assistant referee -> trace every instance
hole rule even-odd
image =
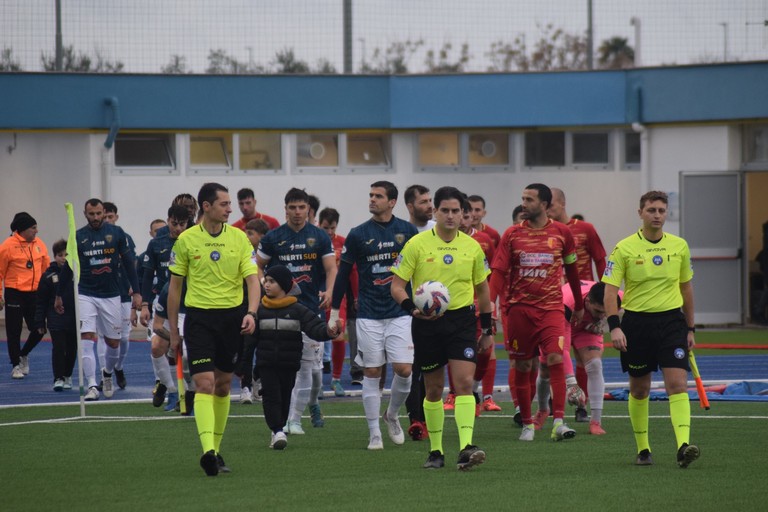
[[[413,237],[407,242],[392,268],[393,276],[391,295],[402,308],[414,317],[411,326],[414,349],[414,364],[418,365],[423,375],[426,391],[424,410],[431,448],[424,468],[439,468],[444,466],[442,439],[444,420],[442,397],[445,376],[443,368],[447,363],[451,370],[456,393],[455,416],[461,449],[457,464],[458,470],[466,470],[485,461],[485,452],[472,444],[475,415],[475,401],[472,391],[476,362],[476,351],[492,350],[493,340],[490,295],[487,280],[490,270],[479,242],[459,230],[462,214],[462,206],[467,197],[454,187],[442,187],[436,191],[434,198],[436,226]],[[425,315],[419,311],[405,289],[409,281],[415,289],[426,281],[439,281],[447,287],[451,298],[448,311],[438,317]],[[475,297],[478,301],[483,332],[478,341],[476,334]]]
[[[185,279],[187,283],[185,302],[187,312],[184,325],[185,341],[190,369],[196,388],[194,408],[197,428],[203,451],[200,463],[207,476],[215,476],[220,472],[230,472],[219,451],[230,408],[230,390],[233,371],[242,348],[242,333],[253,334],[255,327],[254,315],[259,302],[260,290],[257,274],[258,268],[251,258],[253,249],[245,233],[226,224],[232,209],[227,188],[217,183],[205,183],[198,192],[198,202],[203,212],[201,223],[183,232],[173,246],[169,269],[171,273],[168,298],[168,318],[171,329],[171,344],[175,351],[180,345],[178,318],[182,285]],[[243,279],[247,282],[248,296],[248,313],[243,310]]]
[[[606,284],[604,302],[613,346],[621,352],[622,371],[629,374],[630,393],[629,402],[629,413],[638,452],[635,464],[644,466],[653,464],[648,433],[651,374],[661,368],[666,390],[669,397],[670,415],[678,446],[677,465],[684,469],[699,457],[699,447],[690,444],[690,401],[687,393],[688,353],[694,346],[694,307],[692,282],[693,273],[689,248],[684,239],[662,231],[668,212],[668,198],[665,192],[649,191],[640,198],[639,216],[643,227],[617,244],[609,258],[602,280]],[[623,280],[625,287],[623,320],[618,318],[617,293]]]

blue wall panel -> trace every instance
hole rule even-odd
[[[299,130],[560,127],[628,124],[635,121],[651,123],[707,122],[768,118],[768,61],[738,64],[655,68],[620,71],[398,76],[251,76],[0,73],[0,129],[96,129],[109,127],[113,115],[104,100],[117,97],[122,129],[254,129]]]

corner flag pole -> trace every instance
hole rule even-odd
[[[85,402],[84,398],[85,394],[83,364],[83,349],[81,337],[79,332],[80,328],[79,293],[80,264],[78,254],[76,236],[76,226],[74,216],[74,211],[72,203],[65,203],[65,207],[67,214],[68,225],[67,252],[67,261],[73,273],[73,277],[75,314],[75,325],[77,326],[78,334],[77,338],[78,342],[78,372],[80,400],[80,413],[81,417],[85,417]]]

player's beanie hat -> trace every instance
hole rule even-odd
[[[20,232],[24,231],[37,224],[37,222],[31,215],[26,212],[20,212],[15,215],[13,220],[10,226],[11,230],[15,232]]]
[[[270,277],[276,281],[277,283],[286,294],[291,294],[292,289],[294,286],[293,277],[289,269],[283,265],[276,265],[269,268],[265,273],[265,277]]]

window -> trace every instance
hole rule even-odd
[[[242,170],[274,170],[281,169],[282,165],[281,140],[281,134],[262,133],[256,134],[243,133],[239,135],[239,168]]]
[[[486,166],[506,166],[510,164],[509,135],[506,133],[471,133],[468,139],[468,164],[471,167]]]
[[[609,132],[596,133],[574,132],[572,135],[573,155],[572,162],[575,166],[582,165],[600,166],[605,167],[609,164]]]
[[[527,132],[525,135],[525,165],[528,167],[561,167],[565,165],[565,132],[561,131],[555,132]]]
[[[641,161],[641,137],[640,133],[634,132],[624,132],[624,163],[626,168],[639,168]]]
[[[742,132],[743,146],[743,153],[742,158],[744,167],[764,169],[768,166],[768,124],[756,124],[752,125],[745,125]]]
[[[455,167],[459,165],[459,137],[457,133],[423,133],[418,135],[419,167]]]
[[[317,134],[298,134],[296,138],[297,142],[296,154],[298,167],[339,167],[338,142],[338,136],[334,134],[333,135]]]
[[[231,134],[221,134],[210,132],[212,133],[198,133],[190,135],[190,166],[193,169],[220,170],[232,170],[232,148],[233,146]]]
[[[389,134],[347,134],[347,166],[365,166],[390,167],[390,156],[391,140]]]
[[[175,170],[175,137],[171,134],[118,134],[115,141],[114,158],[115,167],[119,168],[166,169],[170,171]]]

